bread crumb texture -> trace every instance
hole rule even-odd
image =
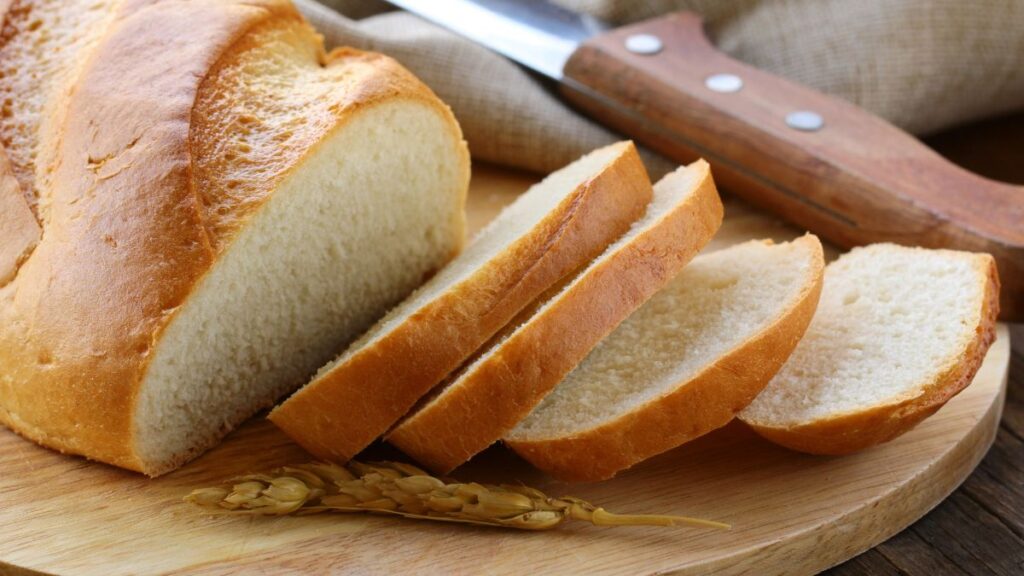
[[[774,245],[769,242],[753,241],[696,258],[665,288],[654,296],[597,346],[508,437],[515,441],[571,436],[573,432],[591,429],[618,415],[654,400],[678,386],[757,333],[800,295],[814,262],[806,245],[798,243]]]
[[[881,244],[853,250],[827,267],[819,308],[806,334],[784,367],[742,415],[745,420],[768,426],[787,427],[903,401],[922,393],[922,386],[934,382],[956,364],[975,337],[984,313],[986,256],[953,251],[910,248]]]

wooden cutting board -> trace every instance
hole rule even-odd
[[[37,571],[60,574],[211,574],[310,573],[521,574],[525,572],[606,574],[703,573],[799,574],[816,572],[854,556],[893,535],[934,507],[972,471],[992,442],[1002,409],[1009,355],[1009,335],[1004,325],[973,384],[922,425],[892,443],[840,459],[802,455],[770,445],[737,423],[640,465],[613,480],[589,485],[566,485],[550,481],[502,448],[492,448],[453,475],[461,480],[523,482],[557,495],[574,494],[619,512],[681,514],[725,521],[734,525],[728,532],[683,528],[599,528],[568,523],[555,532],[530,533],[368,516],[342,515],[274,518],[208,517],[180,500],[193,488],[213,484],[235,475],[305,461],[308,457],[259,416],[243,426],[219,447],[175,473],[153,480],[114,468],[52,453],[0,428],[0,575]],[[470,201],[470,226],[477,229],[532,181],[532,177],[477,166]],[[725,224],[709,250],[753,237],[792,238],[800,233],[730,200]],[[380,446],[371,449],[372,457],[393,458],[401,456]]]

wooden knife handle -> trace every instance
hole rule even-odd
[[[601,34],[582,45],[565,66],[564,96],[594,116],[681,163],[706,157],[723,187],[840,245],[851,246],[881,241],[991,253],[996,259],[1002,282],[1001,318],[1024,321],[1024,189],[977,176],[947,161],[912,136],[850,103],[830,97],[738,62],[715,49],[704,34],[700,17],[689,13],[678,13]],[[786,116],[799,111],[812,111],[824,119],[821,129],[809,131],[789,127]],[[644,34],[655,36],[663,45],[657,53],[643,54],[626,49],[627,39]],[[712,90],[708,78],[726,73],[742,79],[742,87],[733,92]],[[635,49],[658,44],[633,40]]]

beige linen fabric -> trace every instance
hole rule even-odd
[[[677,0],[555,0],[562,5],[622,24],[685,8],[703,14],[715,45],[736,58],[859,105],[918,135],[1024,107],[1024,3],[1019,0]],[[619,138],[560,102],[549,86],[505,59],[409,14],[392,10],[384,3],[368,0],[296,0],[330,45],[349,45],[391,54],[424,80],[455,110],[475,158],[541,172],[552,171],[591,149]],[[666,161],[647,156],[654,176],[670,167]]]

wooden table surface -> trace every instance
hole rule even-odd
[[[1024,572],[1024,324],[1010,325],[1012,348],[1006,401],[1001,426],[990,452],[963,485],[930,513],[901,533],[873,549],[827,572],[828,576],[883,575],[899,574],[929,576],[991,574],[1021,576]],[[1024,184],[1024,147],[1019,145],[1024,138],[1024,113],[1010,117],[997,119],[940,135],[927,140],[932,147],[969,169],[996,179]]]

